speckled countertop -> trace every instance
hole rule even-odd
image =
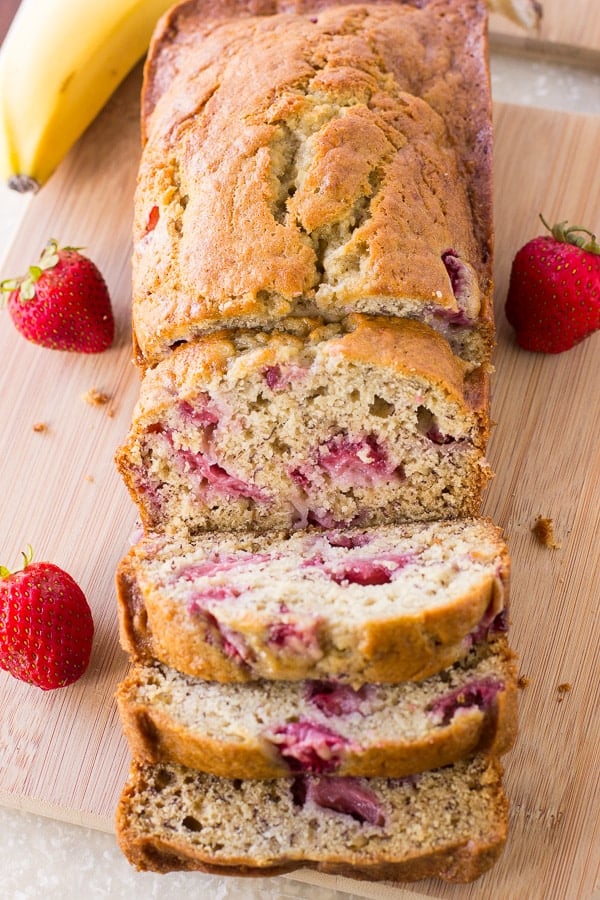
[[[0,900],[28,900],[34,898],[73,900],[84,898],[110,898],[178,900],[184,894],[193,897],[204,896],[213,900],[321,900],[351,899],[354,895],[300,882],[292,877],[244,880],[189,874],[174,874],[163,876],[134,872],[120,853],[113,835],[45,818],[25,812],[0,808]],[[587,69],[578,70],[565,65],[555,65],[540,59],[527,61],[516,56],[494,54],[492,61],[493,93],[498,101],[600,114],[600,73]],[[28,198],[13,193],[0,186],[0,267],[28,203]]]

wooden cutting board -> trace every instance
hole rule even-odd
[[[567,62],[574,64],[593,64],[598,70],[600,49],[600,8],[597,0],[541,0],[543,15],[539,32],[535,35],[527,34],[523,29],[497,14],[490,15],[490,35],[492,47],[518,48],[563,58]]]
[[[596,152],[600,142],[600,120],[501,105],[496,109],[497,291],[499,341],[493,399],[496,426],[489,452],[497,474],[486,497],[486,512],[505,528],[513,559],[513,642],[530,685],[522,692],[520,739],[506,761],[506,784],[512,803],[511,839],[499,864],[473,887],[453,887],[430,881],[413,887],[371,885],[308,873],[296,877],[366,897],[533,898],[588,898],[592,893],[598,865],[599,680],[597,659],[599,642],[600,422],[600,332],[567,354],[554,357],[532,355],[516,349],[502,311],[511,258],[520,244],[538,231],[537,213],[587,222],[600,230],[600,202]],[[21,273],[49,236],[87,248],[104,273],[111,290],[117,322],[116,346],[98,357],[63,354],[34,347],[16,336],[5,311],[0,336],[0,495],[0,562],[17,567],[21,550],[31,542],[37,559],[47,558],[67,569],[83,587],[93,608],[97,634],[89,672],[79,683],[47,694],[0,674],[0,803],[107,830],[112,829],[113,811],[129,765],[112,695],[128,664],[118,645],[113,578],[117,562],[126,549],[137,516],[112,464],[114,449],[125,435],[138,391],[137,373],[130,361],[130,222],[138,149],[139,70],[135,71],[45,188],[32,200],[0,277]],[[553,551],[537,544],[530,527],[539,514],[552,517],[562,547]],[[83,396],[94,388],[110,397],[105,405],[90,405]]]

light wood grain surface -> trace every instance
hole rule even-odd
[[[511,835],[500,864],[472,887],[454,887],[428,881],[415,887],[377,886],[308,874],[297,877],[368,897],[529,898],[591,898],[598,875],[599,819],[599,647],[600,413],[599,333],[568,353],[550,358],[517,350],[502,311],[511,259],[518,246],[538,231],[537,213],[583,221],[600,230],[600,203],[597,152],[600,141],[600,119],[512,107],[496,107],[496,271],[499,341],[492,408],[497,423],[489,451],[495,474],[484,508],[505,529],[513,560],[512,641],[530,684],[521,694],[521,733],[516,748],[506,759],[506,783],[512,806]],[[20,551],[31,542],[39,559],[48,558],[70,571],[86,592],[95,614],[96,638],[90,669],[80,682],[59,692],[42,693],[0,673],[0,802],[109,830],[129,761],[112,696],[128,662],[118,646],[113,581],[115,566],[128,544],[136,514],[111,462],[114,449],[125,434],[138,392],[137,375],[130,361],[129,303],[131,206],[138,152],[138,68],[50,182],[31,203],[0,278],[20,273],[50,236],[84,246],[103,271],[111,289],[117,321],[117,344],[105,354],[87,357],[46,351],[23,342],[12,329],[5,314],[0,336],[0,495],[0,562],[18,565]],[[530,529],[539,513],[553,518],[562,549],[552,551],[537,544]],[[94,386],[112,397],[107,406],[91,407],[81,397]],[[37,421],[48,424],[44,434],[32,430]]]
[[[111,292],[117,325],[116,345],[104,354],[87,356],[44,350],[21,339],[12,328],[6,310],[1,311],[0,366],[0,490],[3,500],[0,516],[0,559],[8,566],[19,566],[21,550],[31,543],[37,560],[49,559],[68,570],[84,589],[94,613],[96,633],[90,668],[81,682],[60,691],[43,694],[0,673],[0,801],[106,828],[110,826],[116,796],[127,768],[127,756],[113,704],[114,687],[126,670],[126,658],[117,645],[113,579],[116,564],[127,544],[136,516],[112,462],[113,450],[126,432],[138,391],[137,377],[130,359],[130,242],[131,204],[138,150],[139,70],[130,78],[59,171],[30,203],[1,277],[22,272],[52,235],[61,242],[84,247],[105,275]],[[105,406],[90,406],[82,397],[94,387],[112,398]],[[46,423],[45,433],[32,430],[35,423]]]
[[[497,14],[490,16],[490,33],[493,46],[537,50],[557,56],[575,64],[587,63],[598,67],[600,50],[600,6],[597,0],[541,0],[543,15],[539,33],[535,35],[528,35],[518,26]]]

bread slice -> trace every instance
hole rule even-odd
[[[186,676],[159,663],[135,666],[118,689],[117,700],[123,727],[133,756],[143,763],[174,762],[223,777],[270,779],[301,772],[347,776],[383,776],[396,778],[439,767],[484,750],[498,756],[510,750],[517,730],[517,695],[515,663],[504,636],[476,645],[463,661],[418,684],[408,682],[397,685],[369,684],[357,690],[334,681],[282,682],[257,681],[244,684],[220,684]]]
[[[117,454],[117,463],[147,530],[194,534],[209,530],[260,530],[298,528],[311,524],[330,527],[477,515],[490,471],[484,455],[488,434],[488,376],[480,370],[469,374],[441,335],[419,322],[356,316],[348,324],[349,332],[304,321],[305,332],[297,335],[221,332],[180,347],[144,377],[130,432]]]
[[[141,364],[150,366],[169,355],[173,344],[222,327],[268,330],[287,327],[296,316],[309,314],[334,322],[355,311],[423,320],[449,338],[455,352],[477,366],[489,362],[493,335],[492,309],[491,118],[485,4],[476,0],[431,0],[361,3],[276,0],[187,1],[171,10],[154,34],[146,67],[142,106],[143,152],[136,195],[133,264],[133,325]]]
[[[222,779],[175,765],[132,765],[130,777],[119,802],[116,820],[117,837],[124,854],[138,869],[165,872],[181,869],[236,875],[270,875],[307,867],[360,879],[415,880],[435,876],[454,882],[468,882],[479,876],[497,859],[505,843],[507,828],[507,801],[502,788],[500,763],[479,755],[475,759],[403,779],[364,779],[309,776],[264,781]]]
[[[490,629],[505,629],[510,559],[499,529],[485,518],[329,532],[310,530],[284,536],[228,533],[203,535],[190,542],[152,535],[133,547],[120,564],[117,575],[121,641],[124,649],[139,659],[157,659],[187,674],[223,682],[335,678],[358,687],[367,682],[394,682],[425,679],[466,655],[473,643],[485,637]]]

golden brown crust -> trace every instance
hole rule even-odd
[[[347,359],[371,365],[376,356],[377,364],[387,367],[401,375],[414,374],[437,385],[466,410],[474,412],[480,425],[479,446],[486,447],[490,432],[489,412],[490,406],[490,378],[485,366],[470,370],[459,357],[453,354],[447,341],[438,333],[423,323],[408,319],[395,319],[354,314],[347,318],[348,333],[332,343],[331,355],[338,353]]]
[[[450,250],[462,260],[476,332],[478,364],[488,361],[493,343],[491,197],[491,122],[484,4],[475,0],[431,0],[427,3],[220,3],[182,3],[168,14],[155,34],[146,66],[142,121],[145,147],[137,196],[134,248],[134,339],[147,363],[154,364],[175,343],[228,323],[233,327],[271,327],[307,308],[336,321],[352,310],[430,317],[433,308],[455,314],[461,310],[442,257]],[[256,66],[253,58],[277,60],[277,65]],[[331,254],[319,259],[320,248],[329,246]]]
[[[309,860],[284,862],[280,865],[250,866],[234,862],[230,865],[217,865],[190,853],[189,848],[174,835],[172,841],[168,842],[157,839],[131,839],[121,832],[119,846],[132,864],[140,871],[150,871],[164,874],[174,871],[197,871],[207,874],[241,877],[272,877],[289,873],[302,869],[310,869],[326,874],[367,881],[413,882],[431,878],[438,878],[453,883],[468,883],[477,879],[493,865],[502,853],[506,840],[506,833],[493,835],[488,842],[473,846],[473,842],[467,841],[448,850],[433,851],[425,857],[395,862],[380,862],[369,865],[358,865],[345,862],[315,863]]]
[[[148,632],[148,625],[146,612],[142,596],[138,588],[130,554],[122,559],[117,569],[116,576],[116,593],[118,600],[117,606],[120,640],[123,650],[131,655],[152,655],[152,639]]]
[[[306,331],[301,335],[275,332],[256,336],[264,341],[262,355],[252,357],[252,369],[257,370],[277,363],[282,353],[291,356],[300,355],[305,344],[322,344],[328,355],[388,370],[401,375],[414,375],[442,388],[467,413],[473,411],[480,416],[482,426],[486,425],[489,402],[489,375],[482,367],[469,372],[461,359],[453,354],[447,341],[433,329],[422,323],[407,319],[353,314],[347,318],[347,332],[341,331],[337,337],[319,325],[314,319],[306,319]],[[240,346],[238,332],[231,330],[222,330],[203,336],[191,344],[185,344],[174,350],[166,361],[145,373],[133,418],[140,427],[170,408],[174,395],[183,398],[191,395],[212,377],[222,375],[233,362],[237,362],[237,370],[242,376],[245,370],[239,361],[243,351]]]
[[[355,314],[348,317],[349,333],[332,342],[330,352],[331,356],[342,355],[345,359],[369,365],[377,359],[377,364],[403,375],[415,374],[439,386],[457,402],[467,408],[465,385],[467,366],[453,354],[447,341],[438,333],[423,323],[408,319],[393,319]],[[480,378],[487,380],[482,370],[477,370]]]

